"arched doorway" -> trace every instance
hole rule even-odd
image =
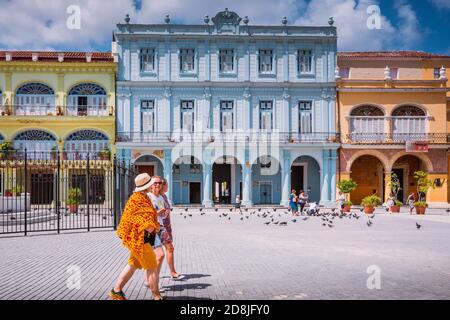
[[[16,94],[14,98],[14,111],[15,115],[37,116],[45,116],[51,114],[56,115],[55,98],[54,90],[45,84],[41,83],[34,82],[32,83],[28,83],[24,85],[17,89]]]
[[[83,83],[75,86],[69,91],[67,98],[67,105],[66,107],[68,115],[73,116],[107,116],[109,113],[107,105],[108,100],[106,91],[100,86],[96,84],[92,83]]]
[[[261,156],[253,163],[252,168],[252,201],[255,204],[279,204],[281,201],[281,168],[278,160],[271,156]]]
[[[242,166],[234,156],[224,156],[217,158],[212,167],[212,194],[213,202],[219,204],[230,204],[235,202],[236,195],[240,195],[242,200]]]
[[[291,167],[291,189],[295,189],[298,194],[302,190],[308,192],[310,202],[320,202],[320,192],[321,188],[320,179],[320,166],[317,161],[313,158],[309,156],[301,156],[296,159],[293,163]]]
[[[177,159],[172,166],[172,195],[174,204],[202,204],[202,192],[203,170],[201,163],[196,157],[190,156],[184,156]]]
[[[407,198],[409,194],[413,193],[417,193],[417,182],[414,178],[414,172],[421,170],[428,171],[425,165],[421,159],[413,155],[404,155],[397,159],[393,165],[392,172],[395,173],[400,183],[400,188],[401,188],[397,197],[399,201],[406,203]]]
[[[140,157],[134,163],[137,169],[138,173],[147,173],[151,176],[157,176],[164,177],[164,169],[163,165],[161,161],[158,157],[151,155],[144,155]]]
[[[362,155],[356,159],[352,164],[350,178],[357,183],[358,187],[355,191],[351,193],[351,200],[355,205],[359,205],[364,197],[375,194],[381,198],[384,202],[384,167],[381,161],[377,157],[370,155]]]

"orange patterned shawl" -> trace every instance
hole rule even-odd
[[[139,192],[134,192],[129,199],[125,207],[117,232],[122,241],[124,246],[128,248],[131,252],[140,256],[143,252],[144,240],[144,231],[150,227],[155,229],[155,233],[159,231],[160,226],[157,220],[157,213],[153,206],[149,197]]]

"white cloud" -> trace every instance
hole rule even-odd
[[[431,2],[438,8],[441,9],[450,9],[450,1],[448,0],[428,0]]]
[[[280,25],[283,16],[288,16],[289,24],[306,25],[327,25],[328,17],[333,16],[338,28],[339,50],[377,50],[395,48],[405,48],[420,41],[419,23],[413,10],[406,2],[399,0],[395,3],[398,14],[398,21],[391,21],[382,15],[381,20],[382,26],[381,30],[369,30],[366,25],[367,18],[366,9],[369,4],[376,4],[378,0],[312,0],[308,2],[304,0],[142,0],[142,9],[136,12],[132,0],[110,0],[106,1],[90,0],[60,0],[51,2],[47,0],[0,0],[0,47],[4,49],[21,49],[36,50],[41,49],[88,50],[109,49],[112,32],[117,22],[122,22],[126,12],[131,15],[132,23],[163,23],[165,14],[169,14],[174,22],[202,24],[204,15],[212,17],[226,7],[242,16],[249,16],[250,24],[259,24]],[[69,5],[78,5],[81,9],[81,30],[69,30],[66,26],[66,21],[69,16],[66,12]]]

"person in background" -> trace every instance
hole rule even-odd
[[[415,195],[413,191],[408,197],[407,199],[407,203],[409,208],[409,212],[412,216],[413,213],[414,205],[416,201],[415,199]]]
[[[346,202],[345,194],[341,191],[339,191],[337,200],[336,201],[338,204],[340,211],[341,215],[342,214],[345,206],[345,200]]]
[[[161,236],[162,243],[166,250],[166,255],[167,263],[169,267],[171,275],[171,280],[179,280],[184,278],[184,276],[176,272],[174,260],[174,247],[173,242],[172,229],[170,217],[170,213],[171,209],[169,200],[166,194],[168,191],[168,184],[166,179],[162,179],[162,183],[161,196],[163,196],[166,213],[163,217],[163,225],[164,227]]]
[[[313,202],[309,204],[308,215],[316,215],[318,212],[318,204],[317,202]]]
[[[154,300],[162,300],[158,287],[157,272],[157,263],[155,254],[151,247],[155,238],[156,234],[159,230],[160,226],[157,220],[157,213],[150,200],[147,194],[150,190],[150,183],[151,179],[149,175],[145,173],[137,176],[135,180],[136,187],[133,194],[130,197],[126,205],[118,227],[117,233],[123,244],[130,252],[128,264],[121,273],[113,289],[110,291],[109,296],[115,300],[128,300],[122,290],[137,269],[146,269],[146,280],[149,284]]]
[[[298,214],[298,198],[296,194],[296,190],[294,189],[292,189],[292,191],[289,197],[289,202],[290,208],[292,212],[293,216],[297,216]]]
[[[239,210],[242,215],[241,202],[240,195],[237,195],[235,201],[234,209],[235,213],[239,208]]]
[[[389,213],[392,213],[392,208],[395,204],[396,199],[395,194],[391,192],[388,197],[387,202],[386,200],[386,205],[388,209]]]
[[[299,209],[300,214],[303,214],[304,208],[306,204],[307,204],[309,199],[309,195],[303,190],[301,190],[298,199],[298,203],[300,207],[300,211]]]

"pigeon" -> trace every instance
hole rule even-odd
[[[370,221],[368,221],[367,224],[368,227],[371,227],[373,223]]]
[[[301,220],[306,221],[310,218],[306,217]]]
[[[282,222],[278,225],[281,226],[287,226],[287,222]]]
[[[279,224],[279,221],[278,221],[273,224],[277,225]]]
[[[449,211],[450,213],[450,209],[446,209],[447,214]]]
[[[189,214],[189,217],[192,217],[192,214]]]
[[[271,222],[270,221],[265,223],[264,224],[268,226]]]
[[[363,212],[365,210],[362,208],[361,207],[360,212]]]
[[[416,223],[416,227],[419,231],[422,226],[420,224]]]
[[[184,219],[187,219],[186,215],[185,217],[184,215]]]
[[[246,219],[249,219],[249,216],[246,216]]]
[[[333,225],[332,224],[328,224],[329,229],[330,228],[333,228]]]
[[[260,216],[261,215],[257,214],[257,217],[260,218]]]
[[[245,210],[247,213],[249,209],[247,208],[245,208]]]
[[[242,216],[240,220],[243,221],[244,219]]]
[[[324,223],[321,225],[325,227],[326,225],[326,223]]]
[[[336,209],[334,207],[332,210],[333,214],[334,213]]]
[[[201,213],[203,210],[203,208],[198,209],[200,210]]]
[[[231,217],[229,217],[228,220],[231,220]]]
[[[188,212],[188,208],[186,206],[185,208],[185,212]]]
[[[293,219],[292,222],[296,223],[298,221],[295,219]]]
[[[274,222],[274,219],[272,217],[271,222]]]
[[[183,215],[182,211],[181,213],[180,211],[180,215]]]
[[[261,212],[261,208],[258,208],[258,212]]]
[[[223,215],[219,215],[219,218],[223,217],[221,216]]]
[[[375,218],[375,214],[374,213],[373,215],[368,217],[371,219]]]
[[[223,213],[223,216],[227,217],[228,215],[229,214]]]
[[[278,210],[275,208],[272,210],[275,212]]]
[[[215,208],[215,212],[218,212],[218,208]]]
[[[230,208],[229,211],[232,212],[233,210],[233,208]]]

